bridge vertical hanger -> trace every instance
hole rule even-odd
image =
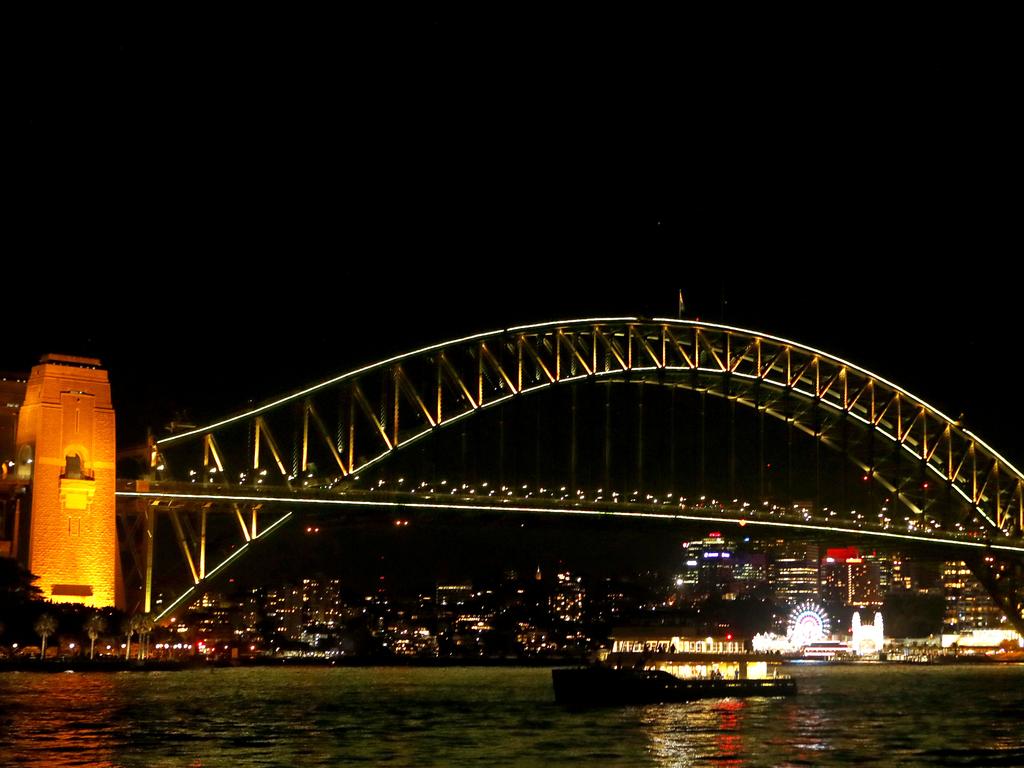
[[[207,519],[210,504],[205,504],[201,510],[201,524],[199,558],[199,579],[202,580],[206,578],[206,554],[207,532]]]
[[[348,406],[348,466],[350,472],[355,472],[355,467],[354,463],[355,457],[355,412],[356,402],[353,389],[349,388]],[[440,420],[440,393],[438,396],[438,411]]]
[[[815,355],[814,362],[814,399],[812,404],[815,457],[815,494],[814,499],[815,509],[821,509],[821,473],[820,460],[821,438],[821,408],[822,386],[820,361]]]
[[[699,450],[698,473],[698,491],[701,498],[705,496],[707,492],[705,484],[706,418],[706,390],[702,388],[699,393]]]
[[[570,492],[575,495],[577,487],[577,389],[573,386],[570,390],[571,404],[570,408],[571,416],[570,431],[571,429],[570,450]]]
[[[729,424],[728,441],[728,452],[729,499],[736,498],[736,445],[735,398],[732,391],[732,369],[731,334],[726,334],[726,349],[725,353],[726,367],[724,374],[724,388],[728,411]]]
[[[399,420],[400,410],[400,390],[401,386],[400,373],[400,368],[397,366],[392,369],[391,383],[390,382],[393,395],[392,404],[392,446],[398,446],[400,441],[400,424]]]
[[[669,466],[670,490],[674,495],[677,489],[676,482],[676,430],[677,426],[676,411],[676,387],[672,386],[669,390],[669,395],[670,399],[669,406]]]
[[[154,505],[144,505],[146,531],[144,594],[144,613],[150,614],[152,610],[153,575],[156,510]]]
[[[535,487],[539,489],[541,486],[541,473],[542,459],[541,455],[542,433],[542,426],[541,413],[539,408],[535,406],[535,474]]]
[[[611,442],[612,438],[611,427],[611,385],[605,385],[604,428],[604,468],[603,487],[607,493],[611,494],[611,481],[610,477],[611,459]]]
[[[499,409],[498,451],[498,456],[499,488],[504,489],[506,480],[505,475],[505,407],[503,403]]]
[[[642,382],[637,386],[637,440],[636,461],[637,483],[638,488],[642,494],[645,492],[643,470],[643,456],[644,452],[643,433],[644,421],[643,416],[644,386]]]
[[[307,399],[302,405],[301,409],[302,417],[302,428],[301,459],[300,470],[304,478],[307,474],[309,445],[309,402]]]

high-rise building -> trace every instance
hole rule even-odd
[[[963,561],[948,561],[943,564],[942,579],[946,602],[944,625],[948,632],[959,632],[971,629],[998,628],[1005,622],[1005,617],[991,599],[982,585]]]
[[[585,589],[582,583],[582,578],[566,571],[557,573],[557,580],[553,586],[549,602],[552,617],[558,621],[566,623],[580,623],[583,619]]]
[[[879,562],[860,557],[859,562],[847,561],[849,572],[847,600],[847,605],[858,607],[875,606],[881,606],[883,601],[880,586],[880,569]]]
[[[881,605],[883,601],[882,572],[886,574],[888,582],[889,566],[888,561],[875,555],[862,555],[856,547],[829,548],[821,562],[821,592],[823,599],[848,606],[863,607]]]
[[[457,584],[438,584],[436,590],[436,598],[435,603],[439,612],[457,612],[472,600],[473,593],[473,585],[469,583],[459,583]]]
[[[302,590],[295,586],[285,586],[267,590],[264,613],[269,622],[271,631],[290,640],[298,641],[303,629],[302,600]]]
[[[767,556],[762,553],[737,552],[733,558],[733,588],[739,593],[745,593],[764,586],[768,584],[769,572]]]
[[[700,594],[723,594],[731,591],[733,587],[736,552],[735,546],[717,531],[710,533],[701,540],[683,543],[683,562],[675,577],[675,585],[678,591],[688,597]]]
[[[805,600],[818,599],[820,594],[819,579],[818,546],[777,540],[765,546],[770,563],[769,568],[772,591],[777,601],[796,604]]]

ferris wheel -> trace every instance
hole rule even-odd
[[[794,607],[790,613],[787,634],[787,638],[793,648],[800,648],[827,639],[831,631],[831,625],[829,616],[820,605],[810,601],[805,601]]]

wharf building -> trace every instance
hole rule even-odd
[[[745,641],[728,634],[722,635],[699,636],[682,627],[616,627],[612,634],[612,649],[599,654],[600,661],[614,667],[629,665],[633,668],[641,658],[646,667],[659,669],[684,680],[718,678],[727,680],[738,679],[765,679],[773,676],[780,659],[769,655],[749,652]]]

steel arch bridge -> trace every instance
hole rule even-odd
[[[199,585],[288,517],[278,510],[304,504],[388,504],[485,507],[478,497],[463,499],[446,493],[442,504],[411,492],[384,501],[352,487],[354,477],[448,426],[530,393],[584,381],[630,382],[686,389],[752,410],[760,422],[770,418],[841,454],[860,470],[864,479],[885,489],[908,512],[905,525],[822,515],[807,510],[787,511],[790,525],[961,547],[973,553],[973,567],[1006,614],[1024,632],[1024,475],[989,445],[936,408],[889,381],[847,361],[790,340],[730,326],[676,319],[592,318],[514,327],[444,342],[368,365],[210,424],[159,440],[152,446],[152,480],[121,484],[122,536],[149,543],[148,554],[133,548],[135,570],[146,583],[147,604],[152,581],[152,543],[155,512],[167,510],[194,583]],[[211,512],[226,512],[240,538],[228,560],[206,570],[207,521]],[[596,514],[639,514],[700,518],[708,507],[648,509],[649,502],[613,506],[599,499],[586,505]],[[580,511],[579,499],[530,500],[504,497],[493,509]],[[752,524],[775,524],[758,511],[743,508],[716,512]],[[274,522],[261,528],[258,519],[270,512]],[[932,482],[945,493],[927,490]]]

